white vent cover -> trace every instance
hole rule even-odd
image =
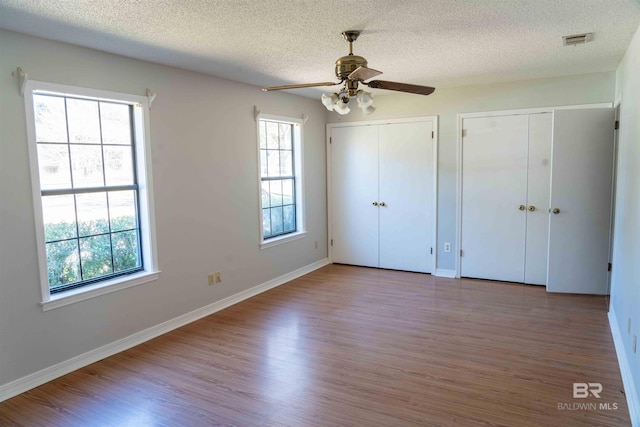
[[[570,35],[562,37],[564,46],[575,46],[579,44],[582,44],[593,41],[593,33],[584,33],[582,34]]]

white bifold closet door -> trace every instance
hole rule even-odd
[[[372,204],[378,201],[378,126],[356,126],[334,128],[331,135],[332,173],[333,239],[333,256],[334,262],[372,267],[378,267],[378,208]]]
[[[553,292],[599,294],[608,294],[608,282],[609,242],[611,226],[614,141],[614,126],[615,114],[612,108],[598,109],[562,110],[554,112],[553,159],[551,202],[549,254],[549,264],[547,290]]]
[[[526,222],[525,197],[527,189],[528,123],[528,115],[471,118],[464,120],[463,155],[462,212],[462,239],[461,276],[468,277],[520,282],[524,281],[524,269]]]
[[[339,263],[420,272],[431,272],[433,267],[432,243],[433,239],[434,162],[433,153],[432,122],[413,122],[378,125],[336,127],[331,130],[332,222],[333,261]]]
[[[547,265],[548,219],[552,120],[550,113],[469,118],[463,120],[462,190],[461,259],[461,276],[545,285],[546,281]]]
[[[383,268],[421,272],[431,272],[431,258],[434,188],[433,178],[434,174],[433,141],[431,137],[432,122],[390,124],[379,127],[379,201],[385,205],[379,207],[379,267]]]
[[[553,113],[529,114],[529,137],[527,175],[527,196],[525,258],[524,283],[530,284],[543,285],[547,284],[547,268],[549,229],[550,185],[552,132]]]

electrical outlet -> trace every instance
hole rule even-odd
[[[447,253],[451,252],[451,243],[447,242],[445,243],[444,244],[444,252]]]
[[[214,274],[212,273],[208,275],[208,283],[210,286],[214,284]]]
[[[318,241],[315,241],[314,244],[315,249],[318,249]]]
[[[221,277],[221,273],[220,272],[216,272],[215,275],[215,283],[221,283],[222,281]]]
[[[636,353],[636,349],[637,339],[636,335],[634,333],[633,346],[633,353]]]

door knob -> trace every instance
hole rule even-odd
[[[373,202],[372,205],[374,206],[378,206],[378,202]]]
[[[520,212],[521,211],[524,211],[526,207],[524,207],[526,206],[521,204],[519,207]]]
[[[534,212],[536,209],[536,207],[532,205],[531,206],[530,205],[528,209],[530,212]]]
[[[553,208],[552,212],[555,214],[559,214],[560,213],[560,209],[558,208]]]
[[[380,205],[380,206],[385,207],[386,206],[385,202],[381,202]]]

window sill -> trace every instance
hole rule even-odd
[[[295,233],[289,234],[264,241],[260,245],[260,249],[264,249],[268,248],[293,241],[298,240],[306,236],[306,231],[302,231]]]
[[[117,278],[107,281],[51,295],[49,300],[40,303],[43,311],[47,311],[64,306],[128,288],[153,281],[157,280],[161,271],[148,272],[144,271],[139,273]]]

